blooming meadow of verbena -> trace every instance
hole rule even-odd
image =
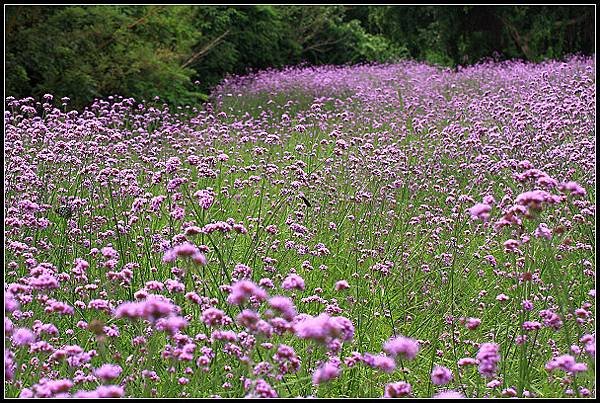
[[[117,97],[98,100],[83,112],[67,111],[69,100],[6,99],[5,121],[5,396],[19,397],[595,397],[595,67],[593,59],[578,57],[532,65],[520,62],[487,63],[452,71],[416,63],[285,69],[229,79],[216,89],[210,104],[171,110],[157,99],[145,102]]]

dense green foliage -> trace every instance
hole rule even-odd
[[[372,32],[389,38],[392,42],[405,44],[412,58],[451,66],[476,63],[483,58],[492,57],[507,59],[519,58],[534,61],[559,58],[567,54],[579,52],[590,54],[594,51],[594,9],[590,6],[457,6],[430,6],[428,7],[370,7],[370,11],[366,17],[367,24]]]
[[[411,58],[449,66],[474,63],[485,57],[535,59],[558,58],[571,53],[591,54],[594,50],[594,8],[589,6],[237,6],[7,6],[5,16],[6,96],[39,96],[47,92],[71,98],[74,106],[84,106],[94,98],[115,94],[148,99],[157,95],[171,104],[193,103],[204,99],[207,92],[227,75],[244,73],[249,70],[303,63],[318,64],[339,64]]]

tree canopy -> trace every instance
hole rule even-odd
[[[264,5],[244,6],[203,6],[127,5],[63,6],[5,6],[5,96],[40,96],[46,93],[70,97],[75,108],[85,106],[95,98],[117,94],[142,100],[159,96],[170,104],[188,104],[204,100],[212,87],[229,74],[242,74],[251,70],[304,63],[315,64],[341,64],[378,61],[383,62],[409,58],[452,67],[477,62],[485,58],[508,59],[517,58],[534,61],[561,57],[574,53],[593,54],[595,11],[593,6],[283,6]]]

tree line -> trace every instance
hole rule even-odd
[[[487,58],[539,61],[550,58],[557,59],[573,53],[592,54],[595,48],[595,10],[593,6],[277,6],[270,5],[233,6],[98,5],[94,6],[5,6],[5,96],[40,97],[46,93],[70,97],[72,106],[83,107],[96,98],[117,94],[147,100],[157,96],[172,105],[193,104],[206,99],[210,89],[229,74],[243,74],[253,70],[299,64],[336,64],[394,61],[408,58],[451,67],[476,63]]]

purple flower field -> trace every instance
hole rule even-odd
[[[169,110],[160,99],[142,101],[115,96],[97,101],[83,112],[69,111],[68,99],[7,99],[5,117],[5,352],[5,397],[38,397],[595,397],[595,59],[574,57],[564,62],[490,62],[452,71],[413,62],[381,65],[306,67],[271,70],[223,81],[207,104]]]

